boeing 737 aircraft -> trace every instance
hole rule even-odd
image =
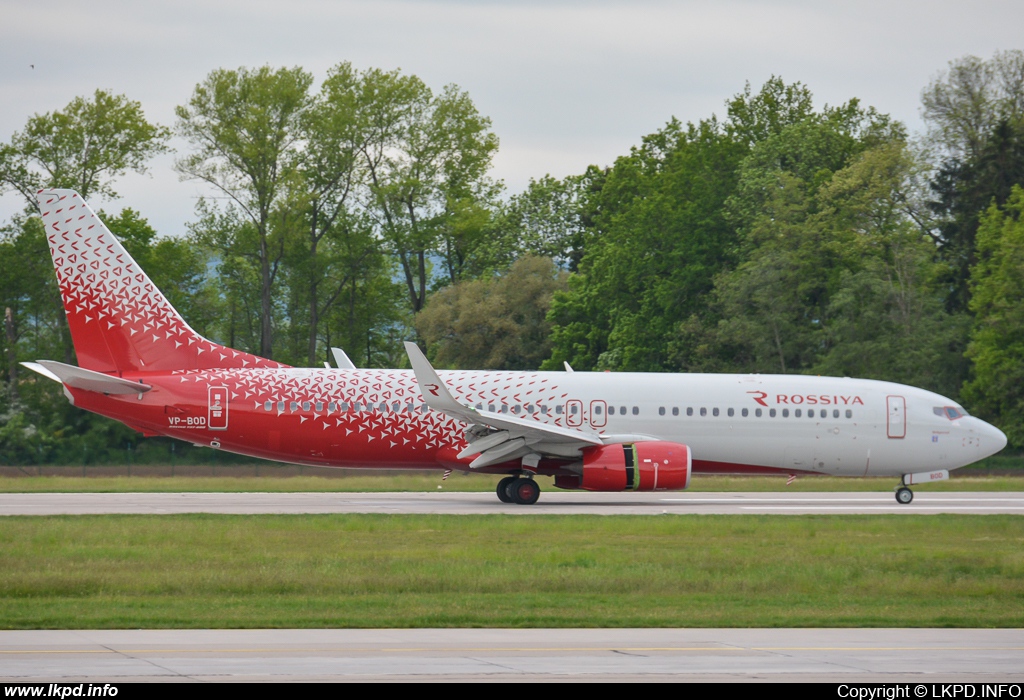
[[[415,344],[406,343],[412,370],[294,368],[213,343],[192,330],[81,198],[70,190],[42,190],[37,194],[79,366],[44,360],[24,365],[61,384],[73,405],[120,421],[148,436],[165,435],[195,444],[267,459],[318,466],[447,469],[507,474],[496,487],[500,501],[533,505],[541,494],[536,476],[552,476],[556,488],[610,491],[686,489],[693,473],[769,473],[899,477],[896,501],[910,504],[912,484],[949,478],[949,472],[1002,450],[1006,435],[939,394],[903,385],[871,380],[806,376],[606,373],[477,371],[436,372]]]

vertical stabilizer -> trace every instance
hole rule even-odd
[[[188,369],[283,367],[280,363],[230,349],[207,340],[190,328],[118,241],[75,191],[54,189],[38,191],[37,197],[79,365],[84,368],[100,372],[137,371],[164,371]]]

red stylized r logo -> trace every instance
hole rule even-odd
[[[763,406],[767,407],[767,404],[764,399],[769,395],[765,392],[761,391],[749,391],[746,393],[753,395],[753,399],[759,404]]]
[[[439,391],[439,384],[431,384],[425,386],[430,392],[435,397],[439,396],[438,389]]]

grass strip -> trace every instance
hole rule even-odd
[[[1024,518],[1017,516],[661,516],[488,516],[272,515],[259,516],[179,515],[20,517],[0,518],[0,628],[535,627],[780,627],[799,626],[1024,627]]]

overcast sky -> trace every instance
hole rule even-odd
[[[468,92],[482,114],[490,117],[501,144],[492,172],[513,192],[521,191],[531,177],[580,173],[589,164],[607,165],[673,116],[688,122],[724,112],[723,103],[749,81],[756,90],[771,74],[808,85],[820,103],[838,104],[854,96],[920,131],[919,96],[922,88],[954,59],[970,54],[989,59],[996,50],[1024,48],[1024,3],[1019,0],[930,1],[916,0],[860,0],[856,2],[719,0],[715,2],[434,0],[194,0],[118,2],[0,0],[0,140],[8,141],[32,114],[60,109],[72,99],[101,87],[140,102],[150,120],[173,127],[173,110],[212,69],[245,66],[302,66],[321,80],[331,66],[347,60],[357,68],[397,69],[420,77],[435,90],[453,82]],[[207,191],[195,182],[179,182],[169,155],[153,161],[148,176],[128,176],[115,185],[123,198],[106,209],[129,206],[142,212],[161,233],[177,235],[192,217],[195,198]],[[0,221],[22,205],[11,195],[0,199]]]

